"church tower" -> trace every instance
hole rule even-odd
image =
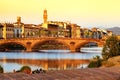
[[[17,18],[17,23],[19,23],[20,25],[21,21],[21,17],[19,15]]]
[[[47,10],[45,8],[43,15],[44,24],[45,23],[47,23],[47,19],[48,15],[47,14]]]
[[[47,17],[48,19],[47,10],[45,9],[43,14],[43,18],[44,22],[43,21],[42,27],[47,29],[48,28]]]

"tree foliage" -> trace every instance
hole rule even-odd
[[[106,60],[110,58],[111,57],[117,56],[120,55],[120,41],[117,37],[117,36],[114,35],[112,36],[107,39],[102,51],[102,56],[104,60]]]
[[[0,66],[0,73],[3,73],[4,71],[2,66]]]
[[[103,64],[101,63],[102,61],[100,58],[100,56],[96,56],[95,58],[94,56],[92,62],[91,60],[88,66],[88,68],[96,68],[101,66]]]

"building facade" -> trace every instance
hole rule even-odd
[[[22,23],[21,18],[22,17],[17,17],[17,21],[16,22],[12,24],[13,23],[0,23],[0,38],[5,38],[3,39],[10,38],[33,38],[37,37],[35,38],[42,37],[62,37],[77,38],[91,38],[100,39],[104,38],[108,36],[111,36],[113,33],[110,31],[103,30],[98,28],[95,28],[95,27],[91,29],[86,28],[82,28],[76,24],[66,22],[58,21],[49,21],[47,20],[48,18],[47,10],[45,8],[43,15],[43,23],[38,25],[32,24],[26,24]]]
[[[33,24],[25,24],[21,22],[21,17],[17,17],[17,22],[13,23],[0,23],[0,36],[1,40],[3,37],[4,39],[9,38],[28,38],[31,37],[29,38],[38,37],[40,36],[40,30],[41,30],[40,26],[37,26]]]
[[[9,38],[13,38],[14,36],[14,25],[10,23],[0,23],[0,36],[1,40],[3,37],[4,39]]]

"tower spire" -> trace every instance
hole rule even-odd
[[[43,15],[44,24],[45,23],[47,23],[47,17],[48,19],[47,10],[45,8]]]
[[[43,15],[43,17],[44,23],[43,21],[42,27],[47,29],[48,27],[47,16],[48,18],[47,11],[45,8]]]

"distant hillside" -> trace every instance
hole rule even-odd
[[[105,29],[108,30],[113,31],[114,34],[119,35],[120,35],[120,27],[114,27],[113,28],[109,28]]]

